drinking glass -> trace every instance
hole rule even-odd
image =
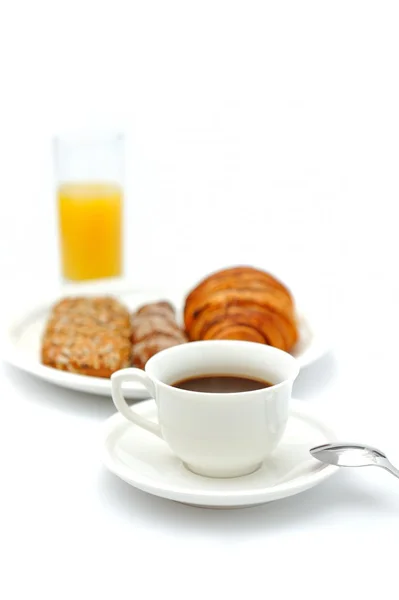
[[[57,187],[58,215],[62,274],[65,280],[80,281],[120,276],[122,272],[123,252],[123,182],[124,152],[124,137],[120,134],[112,135],[96,135],[56,137],[54,143],[54,152]]]

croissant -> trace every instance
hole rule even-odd
[[[244,340],[268,344],[286,351],[290,351],[298,339],[294,300],[289,290],[279,281],[270,274],[251,267],[243,266],[225,269],[210,275],[194,288],[186,299],[184,313],[185,328],[190,340],[204,340],[223,339]]]

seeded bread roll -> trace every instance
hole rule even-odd
[[[132,360],[135,367],[143,368],[148,360],[159,351],[188,341],[184,332],[179,326],[176,321],[174,308],[167,302],[159,302],[143,306],[133,315],[131,323],[132,329],[131,339],[133,344],[132,355]]]
[[[130,366],[131,358],[131,343],[130,339],[131,331],[129,311],[115,298],[105,297],[87,298],[77,297],[63,299],[53,307],[42,342],[42,364],[61,370],[87,375],[106,378],[117,370]]]

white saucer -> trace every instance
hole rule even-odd
[[[100,395],[111,396],[111,389],[110,380],[101,378],[81,375],[55,369],[42,365],[40,359],[40,351],[41,341],[47,319],[52,305],[60,296],[48,299],[37,306],[32,306],[22,311],[14,318],[7,318],[8,327],[4,335],[0,336],[2,340],[2,357],[11,364],[25,371],[56,385],[81,391]],[[173,303],[181,315],[184,299],[184,293],[167,289],[159,290],[136,291],[129,289],[123,281],[120,285],[114,282],[110,284],[97,282],[90,284],[69,284],[62,295],[89,295],[112,294],[121,299],[132,311],[145,303],[167,299]],[[299,340],[292,352],[299,362],[301,367],[311,364],[323,355],[329,349],[321,328],[302,312],[298,311]],[[139,399],[148,398],[148,392],[139,384],[126,384],[125,395],[130,398]]]
[[[185,469],[180,460],[172,454],[165,442],[128,421],[118,413],[109,418],[104,425],[102,459],[107,468],[126,482],[139,489],[151,494],[191,505],[213,508],[232,508],[253,506],[299,493],[320,483],[337,471],[338,467],[324,465],[310,456],[309,449],[314,446],[338,439],[329,427],[313,415],[309,408],[305,409],[300,401],[292,400],[289,422],[283,439],[272,457],[256,472],[247,476],[230,479],[215,479],[198,476]],[[134,406],[135,410],[150,419],[156,420],[156,405],[152,399]]]

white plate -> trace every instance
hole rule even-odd
[[[285,434],[273,456],[256,472],[246,476],[229,479],[216,479],[198,476],[184,468],[180,460],[175,457],[164,441],[128,421],[118,413],[109,418],[103,427],[102,461],[108,469],[127,483],[145,492],[168,499],[197,506],[219,508],[236,508],[261,504],[296,494],[308,489],[322,482],[337,471],[338,467],[323,464],[311,457],[308,451],[311,447],[337,439],[333,431],[313,414],[309,407],[305,410],[301,401],[292,400],[290,415]],[[157,409],[154,400],[148,400],[135,406],[136,412],[156,422]]]
[[[111,396],[110,380],[106,379],[80,375],[58,370],[42,365],[40,361],[40,351],[41,339],[51,307],[58,298],[53,298],[33,308],[31,307],[12,319],[3,338],[3,358],[9,363],[25,371],[54,384],[64,387],[95,394]],[[104,293],[113,294],[119,298],[133,311],[141,304],[163,299],[170,300],[178,309],[182,309],[185,294],[166,290],[133,291],[124,285],[95,284],[71,285],[65,289],[63,295],[70,294],[100,295]],[[308,365],[316,360],[326,352],[327,346],[321,332],[304,313],[298,312],[300,339],[292,353],[299,361],[301,367]],[[131,384],[126,390],[126,396],[135,399],[148,398],[148,393],[139,384]]]

